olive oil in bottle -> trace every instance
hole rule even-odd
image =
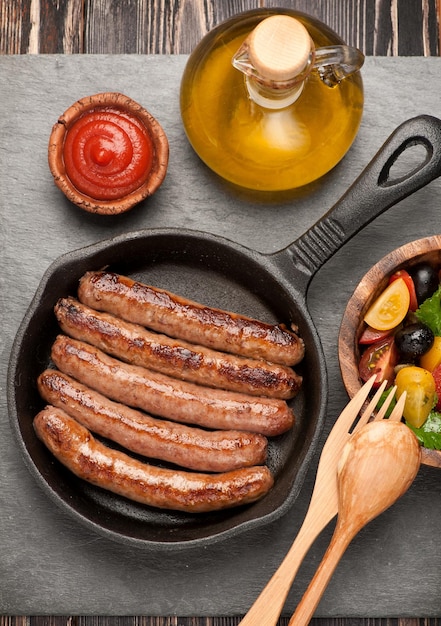
[[[182,77],[180,100],[182,118],[187,137],[196,152],[205,164],[220,176],[233,184],[250,189],[266,191],[290,190],[305,185],[324,175],[340,161],[351,145],[358,131],[363,109],[363,87],[359,70],[365,58],[358,50],[345,46],[335,33],[319,22],[291,10],[254,10],[228,20],[207,34],[190,56]]]

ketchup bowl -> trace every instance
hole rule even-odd
[[[362,385],[363,381],[360,374],[360,365],[362,353],[366,348],[366,344],[361,344],[360,340],[366,329],[367,325],[364,319],[371,306],[384,291],[396,273],[404,271],[411,275],[420,267],[428,265],[436,271],[441,270],[441,235],[436,235],[410,242],[394,250],[384,257],[368,271],[359,283],[349,300],[342,318],[338,340],[338,352],[340,369],[344,385],[348,394],[352,398]],[[422,446],[422,463],[441,468],[441,451],[427,448]],[[392,374],[399,370],[399,365],[391,370]],[[420,365],[417,360],[414,365]],[[408,364],[412,364],[411,358]]]
[[[50,136],[48,150],[48,163],[56,185],[72,203],[89,212],[106,215],[113,215],[125,212],[155,192],[163,182],[168,168],[169,146],[167,136],[158,121],[138,103],[118,92],[96,94],[79,100],[73,104],[62,114],[54,125]]]

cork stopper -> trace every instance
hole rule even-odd
[[[269,80],[278,81],[288,81],[302,72],[307,64],[311,51],[311,39],[307,30],[299,20],[287,15],[275,15],[265,19],[257,25],[248,38],[249,54],[250,61],[260,75]]]

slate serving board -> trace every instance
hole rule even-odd
[[[5,390],[8,360],[15,333],[46,268],[61,253],[134,229],[166,226],[189,227],[218,234],[265,253],[280,250],[307,230],[346,190],[395,127],[410,117],[425,113],[441,117],[441,58],[367,58],[364,68],[365,111],[359,135],[344,161],[318,183],[282,199],[268,195],[256,197],[230,189],[209,172],[188,146],[179,116],[179,84],[186,56],[80,56],[0,57],[0,312],[2,321],[0,375],[0,613],[5,614],[50,614],[227,616],[245,613],[281,560],[301,524],[313,483],[316,461],[312,464],[301,495],[292,510],[277,522],[213,545],[162,553],[130,548],[97,536],[54,507],[26,469],[12,437],[7,414]],[[145,106],[161,122],[170,140],[170,164],[166,180],[158,194],[127,214],[112,219],[87,214],[69,204],[54,186],[47,164],[47,142],[52,124],[71,103],[85,95],[108,90],[122,91]],[[441,616],[441,470],[423,467],[407,495],[359,534],[344,556],[318,609],[317,616],[376,617]],[[386,253],[410,240],[441,232],[441,183],[439,179],[381,216],[342,248],[314,277],[308,293],[308,306],[322,338],[330,379],[329,416],[323,440],[347,399],[340,376],[336,350],[339,325],[347,301],[362,275]],[[315,543],[299,573],[285,608],[292,611],[307,585],[327,545],[333,529],[332,523]]]

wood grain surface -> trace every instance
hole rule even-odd
[[[57,616],[0,616],[0,626],[238,626],[241,617],[202,617],[181,618],[173,616],[169,617],[149,617],[145,616],[109,617],[99,616],[95,617],[73,616]],[[314,618],[310,621],[311,626],[439,626],[440,622],[438,618],[337,618]],[[289,618],[281,618],[277,626],[288,626]]]
[[[440,0],[221,0],[174,0],[17,0],[0,0],[0,54],[49,54],[53,53],[74,54],[79,53],[104,54],[188,54],[204,35],[215,26],[236,13],[263,6],[292,7],[305,12],[325,22],[339,34],[347,43],[358,47],[367,55],[397,55],[428,56],[439,55]]]
[[[215,26],[236,13],[263,6],[292,7],[305,12],[325,22],[339,34],[347,43],[359,47],[366,55],[389,56],[438,56],[440,52],[440,0],[257,0],[0,0],[0,54],[188,54],[205,34]],[[123,617],[36,616],[0,616],[0,626],[236,626],[241,618],[210,617],[198,618],[131,616]],[[419,617],[402,619],[398,617],[385,619],[312,619],[312,626],[439,626],[441,619]],[[283,626],[289,621],[283,618],[278,623]],[[21,576],[18,571],[10,575]]]

